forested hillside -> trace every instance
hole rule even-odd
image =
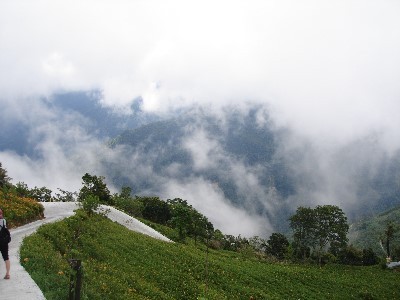
[[[398,233],[400,229],[400,207],[397,207],[375,216],[363,219],[355,223],[350,227],[349,236],[350,240],[356,247],[363,248],[371,247],[376,253],[382,254],[386,254],[386,247],[387,231],[389,226],[393,226],[394,232],[390,241],[391,248],[400,247],[400,234]]]

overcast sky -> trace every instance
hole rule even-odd
[[[124,105],[137,96],[144,97],[144,107],[149,110],[163,110],[195,102],[232,103],[247,100],[265,102],[272,106],[281,122],[288,122],[308,134],[329,133],[334,136],[349,137],[372,128],[379,130],[399,128],[400,60],[400,2],[395,0],[375,1],[320,1],[158,1],[154,0],[138,1],[13,1],[1,0],[0,5],[0,86],[2,100],[50,93],[58,89],[86,89],[97,88],[103,91],[105,105]]]
[[[61,90],[99,90],[103,92],[102,104],[122,108],[128,106],[134,98],[141,96],[144,101],[143,108],[148,111],[165,113],[177,108],[194,104],[210,105],[216,109],[228,104],[240,106],[245,102],[263,103],[269,108],[273,121],[279,126],[288,126],[299,136],[307,137],[323,148],[335,145],[343,145],[373,132],[379,134],[381,146],[389,152],[399,148],[400,110],[400,2],[396,0],[372,1],[364,0],[266,1],[166,1],[150,0],[42,1],[0,0],[0,104],[3,111],[9,111],[8,117],[26,118],[35,125],[35,119],[47,114],[39,108],[32,115],[34,100]],[[33,170],[33,163],[12,153],[3,154],[2,159],[13,157],[20,167],[19,172]],[[49,162],[48,178],[60,167],[60,160],[55,150],[47,158]],[[53,137],[65,132],[67,120],[62,120],[58,131],[53,128]],[[56,143],[48,143],[49,149],[58,149],[65,159],[69,158]],[[88,136],[81,139],[93,145],[98,143]],[[77,132],[70,128],[71,139]],[[65,165],[64,169],[72,171],[71,166]]]

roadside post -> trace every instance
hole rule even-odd
[[[68,259],[68,261],[71,267],[75,272],[75,274],[71,273],[70,277],[69,292],[69,300],[80,300],[81,298],[82,277],[82,273],[83,273],[82,267],[81,260],[73,259]]]

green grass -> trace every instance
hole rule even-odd
[[[66,259],[71,257],[82,259],[84,268],[83,299],[239,299],[278,299],[400,299],[400,291],[398,287],[399,273],[381,269],[377,266],[370,267],[328,266],[321,268],[316,266],[281,263],[269,263],[255,259],[249,259],[238,253],[223,251],[209,250],[208,278],[205,273],[206,252],[204,248],[197,248],[190,244],[166,243],[131,231],[101,216],[87,217],[79,211],[78,214],[61,222],[44,225],[33,235],[24,240],[20,254],[22,264],[43,291],[47,299],[67,299],[70,268]]]

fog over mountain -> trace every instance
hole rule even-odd
[[[175,1],[42,1],[4,1],[0,3],[0,160],[14,182],[23,181],[29,185],[76,190],[80,188],[82,175],[86,172],[105,176],[113,190],[117,191],[122,183],[131,183],[138,193],[158,194],[163,198],[179,197],[186,199],[209,217],[216,226],[229,233],[249,235],[264,234],[280,229],[288,214],[298,206],[332,203],[340,205],[351,218],[384,210],[400,203],[400,117],[400,89],[398,83],[400,76],[400,4],[396,1],[242,1],[197,2]],[[143,138],[133,143],[122,138],[130,136]]]

